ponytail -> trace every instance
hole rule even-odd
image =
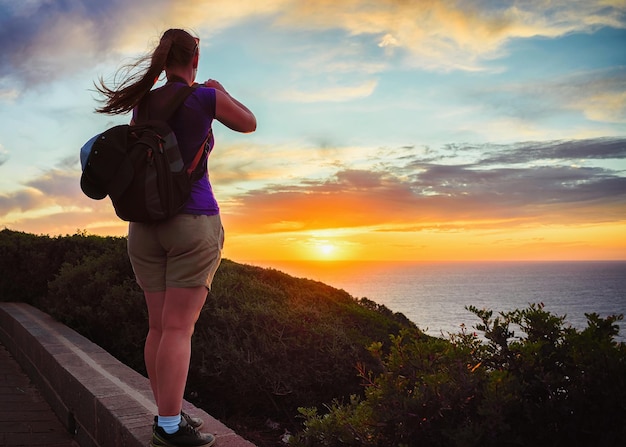
[[[113,83],[117,84],[115,80],[119,75],[124,79],[112,89],[106,85],[103,79],[99,77],[99,85],[95,84],[96,90],[106,98],[101,100],[103,107],[96,108],[96,112],[112,115],[130,112],[153,87],[166,67],[171,66],[184,65],[190,62],[194,54],[196,43],[195,38],[185,31],[177,29],[170,29],[163,34],[158,45],[151,54],[142,56],[135,62],[122,66],[116,73]]]

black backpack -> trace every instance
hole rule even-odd
[[[192,183],[204,173],[195,171],[200,161],[208,152],[209,135],[197,152],[191,165],[186,167],[183,161],[176,138],[167,121],[193,91],[195,87],[180,87],[164,110],[160,119],[144,121],[131,125],[119,125],[111,128],[89,140],[81,150],[81,161],[84,167],[80,182],[82,191],[90,198],[100,200],[109,195],[116,213],[122,220],[137,222],[153,222],[167,219],[179,213],[189,199]]]

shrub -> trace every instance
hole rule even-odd
[[[626,435],[626,345],[613,341],[618,330],[615,322],[623,316],[611,316],[604,319],[595,314],[587,315],[588,327],[580,332],[564,325],[564,318],[545,312],[542,305],[530,305],[525,309],[501,314],[494,319],[492,311],[469,308],[482,322],[475,327],[484,333],[484,344],[474,334],[462,331],[446,340],[428,339],[407,329],[397,336],[391,336],[392,348],[388,354],[381,355],[379,344],[373,344],[370,349],[380,360],[383,372],[376,376],[363,370],[361,374],[365,384],[365,399],[353,398],[344,405],[335,400],[322,415],[314,408],[300,408],[305,428],[290,442],[296,446],[466,446],[555,446],[620,445]],[[515,338],[511,325],[518,327],[524,335]]]
[[[289,420],[294,418],[298,406],[317,405],[338,396],[347,396],[361,391],[355,365],[367,355],[366,346],[383,334],[396,333],[405,325],[380,312],[362,307],[359,302],[345,292],[315,281],[294,278],[278,271],[239,264],[225,260],[216,276],[212,291],[198,322],[194,336],[193,355],[198,366],[190,373],[190,388],[214,414],[231,413],[264,415]],[[377,366],[370,361],[372,369]]]
[[[366,346],[406,327],[415,327],[404,317],[365,299],[357,300],[345,292],[314,281],[294,278],[278,271],[239,264],[224,259],[217,273],[213,287],[197,323],[193,341],[187,398],[218,417],[249,416],[265,421],[270,416],[284,423],[295,420],[298,406],[319,405],[331,399],[361,392],[360,381],[355,366],[360,361],[375,370],[377,366],[368,356]],[[30,302],[81,333],[136,370],[144,373],[143,345],[147,331],[147,319],[143,295],[136,284],[126,252],[126,238],[104,238],[83,234],[53,238],[3,230],[0,234],[0,261],[4,271],[0,283],[1,300]]]
[[[78,233],[72,236],[55,237],[41,236],[5,229],[0,231],[0,269],[3,273],[0,277],[0,300],[24,302],[35,305],[39,305],[39,301],[47,295],[49,282],[57,275],[63,263],[75,264],[84,257],[90,254],[97,255],[109,249],[114,245],[125,244],[125,239],[117,238],[105,238]]]
[[[564,325],[565,318],[547,313],[541,304],[496,315],[487,309],[467,308],[480,319],[476,327],[483,337],[464,330],[446,340],[426,336],[404,317],[366,298],[357,300],[345,292],[315,281],[294,278],[278,271],[239,264],[224,259],[215,278],[214,287],[196,325],[187,397],[217,417],[252,416],[265,420],[269,415],[286,423],[296,417],[297,407],[305,425],[290,442],[295,446],[527,446],[621,445],[626,437],[626,344],[616,343],[618,316],[587,315],[588,326],[580,331]],[[102,238],[83,234],[54,238],[0,230],[0,300],[31,302],[93,340],[132,368],[144,372],[142,346],[148,329],[145,305],[126,256],[126,238]]]
[[[143,359],[143,346],[148,329],[146,308],[143,295],[135,281],[131,266],[126,254],[126,244],[124,239],[117,239],[99,253],[93,252],[76,258],[74,262],[66,262],[62,264],[56,277],[49,282],[47,295],[41,303],[48,313],[94,342],[129,366],[145,374],[145,367]]]

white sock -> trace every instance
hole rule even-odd
[[[163,428],[164,431],[168,434],[173,434],[179,430],[179,425],[181,421],[181,414],[174,416],[158,416],[157,425]]]

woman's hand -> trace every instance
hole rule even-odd
[[[221,91],[225,93],[227,93],[225,88],[223,87],[221,83],[216,80],[210,79],[206,81],[202,84],[206,87],[214,88]]]

